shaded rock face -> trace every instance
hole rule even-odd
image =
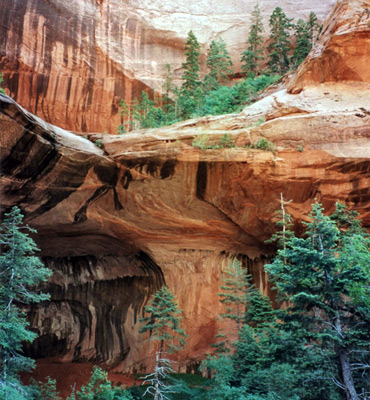
[[[295,75],[288,88],[290,92],[297,93],[305,87],[312,85],[314,86],[324,82],[370,82],[369,56],[370,50],[370,0],[345,0],[338,3],[324,26],[320,39],[316,45]]]
[[[96,362],[108,362],[113,365],[124,360],[129,352],[132,345],[130,335],[130,328],[127,333],[127,320],[132,320],[133,324],[138,322],[140,311],[151,293],[159,288],[164,282],[163,274],[158,266],[144,253],[139,253],[134,256],[128,257],[114,257],[110,256],[100,257],[91,256],[77,257],[43,258],[44,264],[53,270],[54,274],[47,287],[52,297],[52,301],[36,306],[30,310],[29,315],[32,326],[38,333],[38,338],[26,350],[33,358],[46,357],[58,357],[63,360],[74,361],[90,360]]]
[[[3,74],[8,94],[28,110],[47,121],[63,128],[81,132],[104,132],[115,133],[121,121],[118,107],[121,98],[129,102],[147,88],[161,91],[165,63],[171,64],[175,72],[175,79],[179,84],[184,45],[188,31],[192,29],[199,39],[204,55],[211,40],[223,37],[228,44],[237,72],[241,52],[245,50],[250,14],[256,2],[249,0],[230,2],[219,1],[183,2],[104,0],[0,0],[0,70]],[[310,11],[315,11],[321,20],[329,13],[336,0],[318,1],[295,1],[293,7],[291,1],[261,0],[260,4],[267,29],[269,15],[278,4],[293,18],[306,18]]]
[[[155,345],[139,334],[141,310],[150,296],[164,281],[175,294],[184,315],[183,324],[189,336],[187,348],[179,356],[181,369],[191,370],[204,356],[222,325],[218,315],[223,311],[218,296],[222,273],[236,256],[252,276],[255,284],[265,293],[272,294],[263,267],[275,249],[264,244],[274,231],[274,211],[279,208],[280,194],[293,201],[286,208],[296,221],[305,220],[315,198],[323,204],[327,212],[332,212],[338,199],[358,211],[366,227],[370,228],[370,111],[367,105],[370,81],[333,81],[330,73],[321,84],[304,88],[296,95],[283,88],[247,108],[239,115],[218,116],[186,121],[173,126],[117,136],[90,134],[88,140],[46,123],[21,108],[6,96],[0,95],[1,195],[1,213],[16,204],[23,210],[27,223],[38,230],[36,239],[45,263],[55,271],[47,287],[52,301],[29,310],[32,326],[41,336],[27,351],[37,357],[53,356],[57,361],[88,360],[115,365],[118,371],[141,371],[152,364]],[[218,144],[226,132],[234,142],[236,148],[200,150],[192,145],[194,138],[205,133],[208,144]],[[275,152],[258,150],[253,145],[262,138],[274,142]],[[348,4],[360,4],[355,0],[338,9],[343,14]],[[91,142],[99,139],[102,145],[100,149]],[[360,62],[365,63],[369,54],[364,54]],[[295,228],[299,233],[303,229],[297,222]]]

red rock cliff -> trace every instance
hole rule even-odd
[[[241,114],[189,120],[170,127],[117,136],[91,134],[90,140],[102,140],[102,150],[87,140],[44,122],[26,112],[5,96],[0,96],[2,212],[17,203],[26,215],[26,222],[38,230],[37,240],[46,264],[55,271],[48,287],[53,301],[30,311],[32,326],[39,331],[39,340],[27,351],[34,356],[54,355],[59,360],[86,360],[109,363],[121,370],[140,370],[151,363],[152,347],[139,332],[138,319],[150,294],[164,282],[174,291],[184,314],[184,323],[189,337],[187,349],[179,356],[188,368],[198,363],[209,349],[219,326],[218,315],[221,309],[218,296],[221,272],[235,255],[240,258],[260,290],[270,291],[262,265],[273,250],[263,243],[274,230],[274,212],[279,206],[280,193],[293,201],[287,209],[295,219],[304,220],[314,199],[322,202],[327,211],[332,211],[337,200],[343,201],[360,213],[366,227],[370,228],[370,132],[369,79],[335,80],[329,72],[317,84],[291,91],[281,90],[245,109]],[[227,132],[237,147],[230,149],[201,150],[192,146],[193,138],[205,134],[209,143],[217,143]],[[342,2],[337,11],[343,20],[338,29],[352,25],[352,9],[365,10],[368,2],[353,0]],[[262,138],[270,140],[277,147],[275,152],[244,147]],[[362,43],[354,25],[354,54],[361,54]],[[329,41],[325,51],[312,62],[325,64],[325,57],[333,52]],[[362,66],[370,62],[368,52],[357,58]],[[309,60],[298,73],[304,78],[311,65]],[[348,59],[339,58],[338,70]],[[300,79],[293,77],[291,85],[299,85]],[[327,71],[333,71],[329,59]],[[364,24],[357,27],[363,32]]]
[[[209,0],[184,2],[180,1],[144,0],[0,0],[0,70],[3,74],[8,92],[20,105],[47,121],[63,128],[81,132],[104,132],[115,133],[121,121],[118,107],[121,97],[129,102],[148,87],[160,92],[165,63],[170,63],[175,72],[175,79],[180,79],[183,59],[183,48],[188,30],[193,29],[199,39],[205,55],[207,47],[212,40],[222,36],[227,43],[238,71],[241,51],[245,50],[250,14],[255,4],[254,0],[233,1]],[[307,17],[310,11],[315,11],[321,20],[329,12],[335,0],[294,1],[294,6],[287,0],[261,0],[260,4],[267,29],[269,15],[278,4],[293,18]]]

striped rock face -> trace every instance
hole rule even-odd
[[[188,32],[192,29],[198,37],[204,56],[211,41],[222,37],[226,42],[234,62],[236,72],[240,71],[240,55],[246,48],[251,13],[255,4],[254,0],[223,1],[219,0],[188,1],[134,0],[0,0],[0,70],[3,74],[8,94],[29,111],[49,122],[66,129],[81,132],[104,132],[115,133],[120,122],[119,103],[122,98],[129,102],[141,95],[141,91],[149,88],[161,92],[166,63],[171,64],[175,80],[179,84],[182,73],[181,66],[184,59],[184,46]],[[259,0],[268,37],[268,19],[274,8],[279,5],[291,18],[307,18],[311,10],[315,12],[321,21],[327,16],[336,0],[313,0],[309,2],[302,0]],[[205,73],[205,55],[202,60]]]
[[[119,371],[142,371],[153,363],[154,344],[139,332],[143,306],[154,291],[165,282],[174,293],[184,314],[183,323],[189,336],[187,349],[177,355],[182,370],[195,368],[213,343],[220,328],[232,329],[217,318],[223,310],[218,296],[222,273],[234,257],[238,257],[261,290],[273,296],[262,267],[275,250],[264,243],[274,231],[275,212],[280,206],[280,194],[292,201],[286,209],[297,222],[295,228],[299,233],[315,198],[331,213],[338,199],[358,211],[366,227],[370,228],[370,132],[369,79],[335,79],[330,73],[319,83],[299,88],[299,79],[294,75],[289,84],[291,94],[283,86],[239,114],[189,120],[169,127],[137,132],[119,136],[90,134],[83,138],[45,122],[24,110],[8,97],[0,95],[1,201],[2,213],[17,203],[25,215],[25,221],[39,231],[36,237],[44,262],[55,271],[46,288],[51,294],[51,302],[29,309],[30,322],[40,337],[26,352],[36,357],[52,357],[60,361],[86,360],[114,365]],[[335,10],[350,25],[351,12],[346,20],[345,13],[350,4],[366,9],[368,3],[354,0]],[[331,52],[329,41],[325,50],[311,62],[325,64],[325,56]],[[358,31],[352,28],[352,36],[360,48],[363,28],[360,23]],[[234,148],[218,148],[226,133]],[[260,149],[261,138],[274,144],[272,151]],[[297,74],[304,78],[311,65],[308,61]],[[368,52],[358,59],[362,66],[370,62]],[[202,150],[194,143],[203,143]]]

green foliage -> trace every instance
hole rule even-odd
[[[145,313],[150,315],[139,320],[144,324],[139,332],[142,333],[149,332],[150,339],[160,342],[159,358],[161,359],[165,344],[166,346],[166,350],[170,352],[178,351],[181,347],[185,345],[185,341],[186,335],[184,331],[180,326],[181,316],[181,311],[179,310],[176,302],[174,296],[166,286],[164,286],[156,292],[153,299],[144,307]]]
[[[35,392],[32,396],[32,400],[62,400],[62,399],[56,389],[56,380],[52,379],[48,376],[46,382],[42,382],[42,381],[37,382],[32,378],[30,382],[31,386],[35,389]]]
[[[224,272],[222,277],[223,283],[219,288],[223,291],[217,294],[221,297],[221,303],[225,304],[227,307],[226,313],[221,315],[224,317],[238,322],[238,326],[245,319],[245,308],[247,288],[249,287],[249,283],[246,270],[242,266],[240,261],[235,258]]]
[[[0,93],[6,94],[4,89],[1,87],[4,80],[3,81],[2,75],[0,72]]]
[[[1,248],[0,263],[0,363],[1,367],[0,376],[0,394],[2,399],[22,399],[27,389],[18,381],[18,373],[33,368],[33,360],[22,355],[22,345],[23,341],[32,342],[37,335],[27,329],[28,325],[25,314],[21,311],[20,306],[49,299],[49,295],[36,291],[36,285],[47,280],[51,273],[49,269],[45,268],[39,258],[33,255],[38,249],[35,243],[26,232],[35,233],[35,230],[23,225],[23,216],[19,208],[15,206],[5,217],[0,227],[0,244]]]
[[[308,22],[307,20],[308,33],[312,47],[314,46],[317,39],[319,33],[322,27],[318,24],[318,20],[316,15],[314,12],[310,12]]]
[[[192,145],[194,147],[195,147],[199,148],[203,150],[208,149],[220,149],[235,148],[235,144],[232,138],[231,138],[226,132],[216,144],[211,144],[210,141],[210,136],[206,134],[197,135],[193,140]]]
[[[108,379],[108,374],[100,368],[95,366],[93,370],[89,381],[86,385],[81,387],[81,390],[76,393],[73,392],[66,400],[134,400],[130,393],[126,388],[114,386],[114,388],[112,384]]]
[[[329,217],[324,216],[321,205],[314,204],[304,238],[297,238],[290,229],[291,219],[284,209],[287,203],[282,196],[279,226],[284,233],[274,235],[273,240],[278,242],[280,249],[272,264],[265,266],[276,286],[280,298],[286,301],[285,308],[273,310],[270,301],[252,286],[247,289],[247,311],[233,353],[210,357],[201,366],[215,376],[209,385],[209,391],[203,397],[207,399],[242,399],[337,400],[345,398],[344,388],[350,399],[360,399],[362,393],[369,392],[370,378],[369,374],[370,356],[368,339],[370,335],[370,266],[369,237],[360,224],[355,213],[338,203],[335,212]]]
[[[226,84],[229,80],[228,74],[229,75],[233,73],[232,66],[232,62],[226,47],[226,43],[221,39],[218,41],[212,41],[210,47],[208,51],[208,55],[206,63],[209,70],[208,74],[205,76],[203,84],[204,89],[205,93],[216,90],[222,85],[220,84]]]
[[[189,30],[187,41],[185,45],[185,51],[186,61],[182,65],[184,71],[182,77],[183,83],[181,89],[190,93],[195,91],[199,87],[201,83],[199,75],[200,69],[200,64],[199,60],[200,52],[200,46],[193,32]]]
[[[257,74],[260,72],[260,68],[259,64],[263,57],[264,50],[263,49],[263,33],[264,31],[260,9],[258,3],[257,3],[252,13],[251,18],[251,23],[250,30],[248,38],[248,46],[247,50],[243,52],[241,57],[242,67],[241,65],[242,70],[248,72],[252,74]]]
[[[248,289],[246,295],[246,311],[244,321],[247,324],[257,328],[263,328],[266,324],[270,324],[274,319],[275,313],[272,307],[271,300],[266,296],[261,293],[258,289],[251,285]]]
[[[122,98],[119,105],[120,109],[120,114],[122,118],[122,122],[118,127],[118,134],[122,134],[127,132],[131,130],[132,126],[132,112],[131,107],[127,104],[125,102]]]
[[[285,250],[279,250],[276,258],[266,268],[281,294],[282,292],[290,304],[282,318],[285,330],[297,333],[298,328],[303,343],[312,354],[321,354],[324,358],[320,361],[324,366],[321,379],[331,380],[342,386],[355,400],[360,393],[370,391],[370,376],[368,366],[370,362],[370,355],[368,351],[368,339],[370,335],[370,309],[368,300],[370,284],[370,258],[368,237],[362,233],[352,214],[339,204],[333,218],[324,216],[322,206],[316,203],[310,215],[311,222],[307,223],[306,238],[298,238],[294,236],[287,241]],[[337,370],[338,365],[340,374]]]
[[[269,66],[272,72],[277,73],[281,75],[287,71],[289,67],[289,58],[288,53],[290,49],[290,45],[289,30],[292,28],[291,19],[288,18],[280,7],[276,7],[273,12],[269,20],[270,30],[270,40],[268,48],[269,52]]]
[[[297,66],[302,63],[302,62],[307,56],[312,47],[308,23],[301,19],[300,18],[295,26],[295,36],[296,40],[295,47],[293,55],[293,65]]]
[[[217,89],[206,94],[203,100],[200,110],[200,115],[216,115],[230,113],[240,112],[245,105],[253,101],[259,92],[263,90],[278,80],[280,77],[276,75],[266,76],[268,75],[261,75],[257,77],[249,77],[240,83],[233,86],[232,87],[222,86]]]
[[[100,148],[102,148],[102,143],[101,139],[97,139],[95,142],[95,145]]]
[[[212,145],[209,144],[209,135],[205,134],[203,134],[195,136],[192,142],[192,146],[195,147],[199,148],[203,150],[205,149],[209,149],[213,148]]]
[[[275,145],[271,142],[264,138],[262,138],[260,139],[254,143],[252,147],[256,149],[275,152]]]
[[[183,82],[181,88],[178,99],[177,111],[179,116],[184,119],[191,117],[196,112],[200,105],[203,95],[199,73],[200,73],[200,63],[199,59],[200,53],[200,46],[193,32],[190,30],[185,47],[185,52],[186,60],[182,65],[184,71],[182,77]]]
[[[163,111],[160,107],[157,107],[154,101],[149,99],[147,93],[143,91],[142,94],[142,98],[140,102],[134,107],[133,111],[133,115],[134,119],[138,122],[140,128],[146,128],[159,127],[165,125],[166,119],[165,115]]]

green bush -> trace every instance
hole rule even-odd
[[[260,139],[254,143],[253,148],[268,151],[275,151],[275,147],[273,143],[264,138],[262,138]]]

